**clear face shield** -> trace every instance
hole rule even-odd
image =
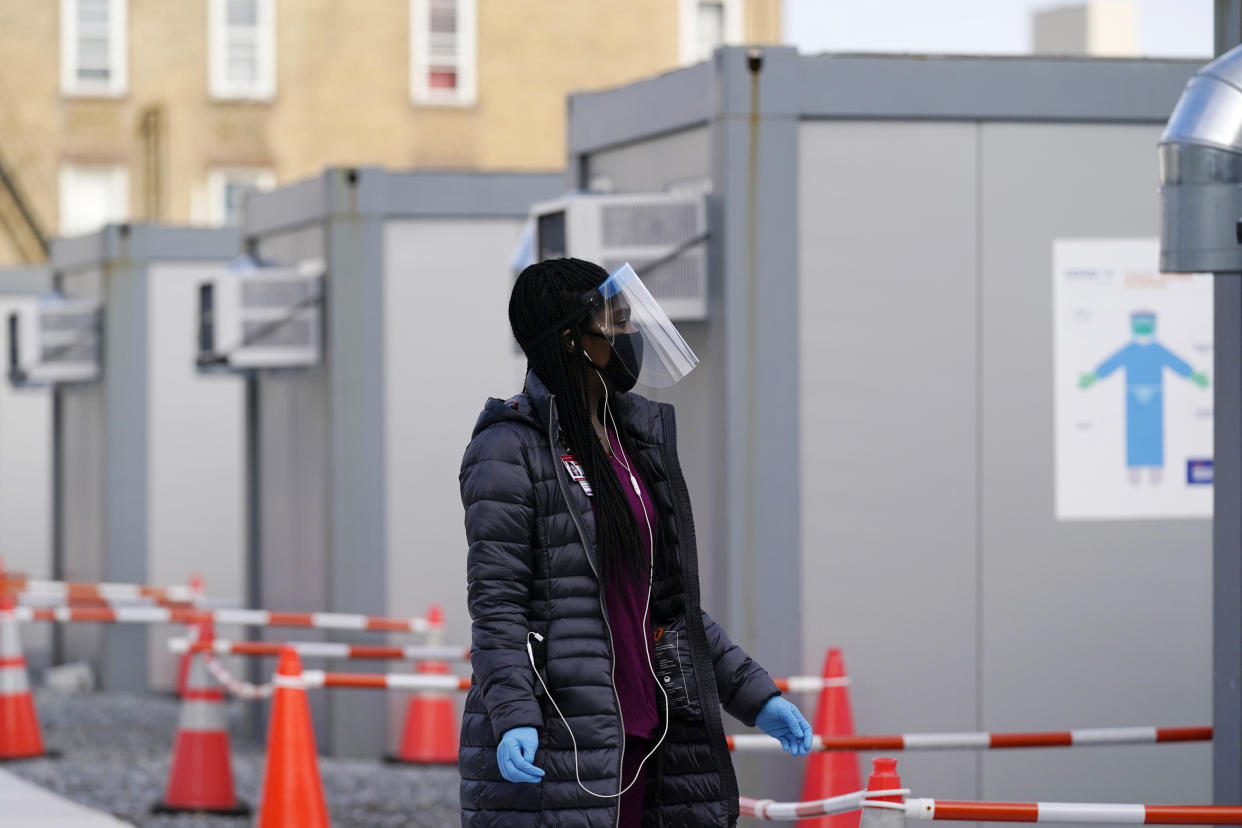
[[[697,357],[630,265],[626,263],[614,272],[599,288],[588,293],[586,299],[591,310],[588,325],[611,344],[618,373],[622,371],[642,385],[653,388],[670,387],[689,373],[699,363]]]

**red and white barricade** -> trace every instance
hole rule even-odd
[[[904,814],[907,819],[970,821],[1084,823],[1190,825],[1242,825],[1242,806],[1124,804],[1035,802],[999,802],[922,799],[911,799],[904,803]]]
[[[67,607],[43,608],[17,607],[16,614],[19,621],[45,621],[67,623],[159,623],[192,624],[210,622],[217,626],[228,625],[267,627],[292,627],[364,631],[425,633],[429,628],[426,618],[397,618],[344,613],[302,613],[244,609],[228,609],[206,610],[157,607],[77,608]]]
[[[234,655],[278,657],[284,647],[292,648],[301,658],[328,658],[358,660],[423,660],[464,661],[469,660],[469,649],[464,647],[425,645],[390,646],[378,645],[362,645],[333,642],[256,642],[219,639],[212,642],[193,642],[188,638],[173,638],[168,641],[168,647],[173,653],[182,654],[188,652],[211,652],[217,655]]]
[[[1006,733],[972,732],[948,733],[923,733],[888,735],[825,736],[813,736],[812,751],[907,751],[912,750],[999,749],[1067,747],[1212,741],[1212,728],[1207,726],[1187,727],[1143,727],[1098,728],[1061,731]],[[732,750],[740,752],[760,752],[780,750],[780,743],[764,734],[726,736]]]

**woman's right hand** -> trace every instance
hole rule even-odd
[[[534,727],[514,727],[504,733],[497,749],[497,760],[500,773],[508,781],[518,783],[535,783],[540,782],[546,771],[531,764],[539,744],[538,732]]]

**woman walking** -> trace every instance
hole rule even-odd
[[[464,705],[460,754],[462,823],[468,828],[542,826],[733,826],[738,819],[738,789],[723,731],[720,707],[747,725],[758,725],[796,756],[810,749],[812,729],[794,705],[783,699],[772,680],[700,607],[698,561],[690,499],[678,460],[674,409],[629,392],[636,383],[665,388],[693,368],[697,359],[628,264],[611,276],[597,265],[574,258],[532,264],[518,277],[510,297],[509,322],[529,365],[524,391],[508,400],[488,400],[463,459],[460,481],[469,546],[467,572],[474,680]]]

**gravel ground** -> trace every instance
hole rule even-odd
[[[70,799],[113,814],[143,828],[242,828],[254,820],[190,815],[152,816],[149,807],[162,797],[167,780],[178,710],[175,699],[117,694],[67,695],[37,690],[35,699],[46,745],[63,753],[59,758],[6,763],[3,768]],[[319,758],[319,766],[332,823],[335,828],[427,828],[459,825],[457,769],[389,766],[378,762]],[[238,796],[253,806],[258,802],[263,770],[263,746],[240,738],[242,707],[236,702],[230,706],[234,780]]]

